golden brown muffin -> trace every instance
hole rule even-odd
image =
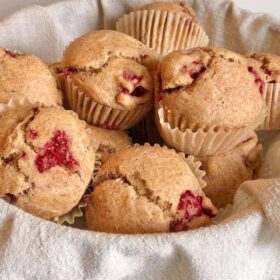
[[[88,125],[87,128],[93,148],[97,151],[97,153],[101,155],[101,163],[104,163],[112,154],[125,148],[132,145],[131,139],[125,131],[120,131],[103,129],[101,128]]]
[[[262,111],[264,106],[258,86],[255,82],[254,76],[248,71],[247,60],[241,56],[228,50],[208,48],[197,48],[185,51],[177,51],[168,55],[161,61],[159,73],[161,81],[160,91],[157,96],[157,101],[161,101],[162,107],[168,110],[181,112],[183,120],[187,123],[187,127],[194,126],[204,128],[214,127],[221,128],[242,128],[254,123]]]
[[[274,55],[275,54],[263,53],[256,53],[252,52],[245,55],[248,59],[248,63],[250,68],[250,72],[254,75],[256,84],[259,84],[260,88],[261,91],[264,85],[262,84],[267,83],[280,83],[280,56]]]
[[[64,110],[59,107],[31,108],[22,107],[17,109],[11,109],[0,115],[1,128],[0,133],[0,195],[9,198],[15,205],[36,216],[49,220],[62,215],[70,211],[79,201],[83,195],[91,179],[94,167],[95,158],[95,154],[90,144],[90,140],[85,129],[85,123],[79,120],[77,116],[74,112]]]
[[[199,181],[186,161],[183,157],[175,153],[175,151],[157,146],[153,147],[146,145],[144,146],[135,146],[128,148],[116,153],[106,161],[97,174],[93,193],[91,195],[87,209],[86,217],[89,229],[99,231],[118,233],[145,233],[178,231],[191,229],[206,225],[210,223],[211,219],[216,213],[216,209],[202,191]]]
[[[201,168],[206,171],[206,175],[204,179],[208,185],[203,190],[205,193],[211,200],[217,208],[225,207],[228,204],[233,202],[233,198],[238,188],[244,181],[252,179],[254,171],[260,165],[260,158],[261,144],[258,144],[257,135],[254,133],[248,140],[240,144],[227,152],[216,156],[201,158],[198,159],[202,162]]]
[[[255,83],[258,87],[264,101],[268,108],[268,114],[266,118],[262,124],[258,128],[258,130],[276,130],[280,128],[280,69],[280,57],[276,55],[265,53],[247,53],[246,57],[248,61],[248,69],[254,78]]]
[[[141,111],[141,119],[151,108],[153,101],[153,80],[150,71],[154,70],[156,66],[156,62],[151,51],[140,42],[129,36],[115,31],[103,30],[88,33],[82,36],[69,45],[64,54],[64,61],[63,59],[65,77],[68,81],[71,80],[71,86],[67,86],[68,97],[71,107],[79,113],[80,117],[85,119],[92,124],[109,126],[107,122],[111,122],[110,126],[114,128],[119,128],[119,124],[116,124],[112,118],[116,118],[116,114],[124,111],[131,112]],[[85,111],[90,105],[77,105],[72,99],[77,98],[78,93],[73,94],[73,87],[77,87],[79,91],[83,93],[83,100],[90,97],[90,102],[94,102],[98,104],[94,106],[103,106],[112,110],[109,117],[105,114],[91,117],[92,112],[87,110],[88,114],[84,116]],[[136,123],[139,119],[134,119],[130,116],[129,120],[122,117],[122,122],[127,122],[125,128],[131,126]],[[96,113],[100,114],[100,109]]]
[[[44,62],[37,57],[33,55],[22,54],[17,52],[1,48],[0,49],[0,103],[8,103],[10,99],[15,99],[17,102],[24,98],[28,99],[32,103],[39,102],[45,105],[50,106],[62,105],[62,95],[59,89],[55,78]]]

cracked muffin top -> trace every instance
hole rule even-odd
[[[235,193],[240,185],[245,181],[252,179],[254,170],[256,170],[260,163],[260,158],[261,144],[258,144],[258,140],[257,136],[254,132],[251,137],[228,152],[216,156],[201,158],[199,158],[202,164],[201,169],[207,172],[204,179],[208,185],[203,190],[205,193],[211,200],[217,208],[225,207],[228,203],[232,203]]]
[[[69,45],[65,52],[63,61],[65,77],[71,77],[72,81],[88,96],[92,98],[99,103],[120,110],[132,110],[138,106],[150,106],[153,98],[153,82],[151,73],[156,67],[156,61],[151,50],[139,41],[125,34],[119,32],[106,30],[100,30],[88,33],[82,36]]]
[[[57,82],[46,64],[36,56],[32,55],[23,54],[5,49],[0,48],[0,103],[8,103],[12,98],[19,102],[20,99],[27,98],[32,103],[39,102],[47,106],[51,106],[62,105],[62,95],[58,88]]]
[[[186,3],[182,2],[176,2],[170,3],[172,2],[166,2],[160,1],[158,2],[151,3],[140,7],[140,8],[136,10],[155,10],[166,11],[176,13],[178,13],[183,16],[186,17],[195,22],[199,21],[198,20],[194,11],[190,5]]]
[[[125,148],[132,145],[132,143],[131,139],[125,131],[121,131],[104,129],[98,127],[87,125],[87,131],[88,131],[93,148],[97,151],[97,153],[101,155],[101,161],[102,163],[106,161],[112,154]]]
[[[188,123],[189,127],[195,125],[203,128],[212,126],[226,128],[240,128],[245,127],[255,122],[264,106],[259,88],[259,84],[255,82],[255,77],[249,70],[246,59],[242,56],[230,51],[222,49],[204,48],[196,48],[185,51],[176,51],[166,56],[161,62],[159,68],[159,91],[156,97],[158,103],[160,101],[164,108],[173,111],[180,111]]]
[[[77,204],[84,193],[91,179],[91,176],[94,168],[95,154],[90,144],[90,141],[85,129],[85,123],[79,120],[74,112],[64,110],[58,107],[46,107],[44,108],[20,108],[8,111],[0,115],[0,121],[2,125],[0,133],[0,195],[10,198],[17,206],[34,215],[49,220],[53,218],[64,214],[68,212]]]
[[[177,231],[190,229],[205,225],[210,222],[210,218],[216,214],[216,210],[209,199],[204,194],[198,180],[184,158],[173,150],[156,146],[146,146],[135,146],[128,148],[116,153],[106,161],[97,174],[95,181],[94,191],[91,195],[87,209],[87,222],[90,229],[98,231],[125,233],[144,233]]]
[[[280,56],[274,55],[275,54],[261,53],[252,53],[254,52],[246,54],[248,61],[251,73],[255,76],[255,80],[260,86],[260,90],[262,90],[263,92],[264,83],[268,82],[269,83],[280,83]]]

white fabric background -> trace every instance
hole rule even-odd
[[[278,200],[280,185],[278,180],[247,182],[242,185],[235,199],[234,214],[223,224],[188,232],[172,234],[126,236],[91,232],[58,225],[38,219],[0,200],[0,279],[178,279],[229,280],[234,279],[243,280],[280,280],[280,239],[279,212],[280,208]],[[137,6],[150,1],[138,0],[102,0],[101,3],[93,0],[74,0],[56,4],[45,8],[38,6],[23,10],[0,23],[0,45],[7,47],[37,54],[48,62],[59,60],[66,45],[77,36],[90,30],[100,28],[105,24],[107,28],[112,28],[117,17]],[[242,52],[251,49],[258,51],[268,51],[280,54],[279,42],[280,28],[280,21],[265,15],[253,15],[237,8],[228,1],[216,0],[191,0],[210,37],[212,45],[225,47]]]

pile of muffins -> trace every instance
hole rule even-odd
[[[280,57],[271,54],[251,53],[240,55],[229,50],[207,47],[209,40],[192,8],[183,2],[156,2],[144,6],[120,18],[116,23],[116,31],[106,30],[92,31],[76,39],[65,49],[62,61],[48,66],[37,57],[2,48],[0,50],[0,196],[16,206],[38,217],[51,221],[72,223],[77,216],[84,215],[89,230],[116,233],[156,233],[184,231],[210,225],[220,209],[231,203],[239,186],[243,181],[253,179],[254,173],[260,164],[261,147],[255,130],[265,130],[280,129]]]

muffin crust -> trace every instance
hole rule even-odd
[[[23,54],[5,49],[0,48],[0,103],[8,103],[10,99],[15,99],[17,102],[24,98],[28,99],[32,103],[39,102],[47,106],[51,106],[62,105],[62,95],[58,87],[55,77],[54,77],[46,64],[36,56],[32,55]]]

